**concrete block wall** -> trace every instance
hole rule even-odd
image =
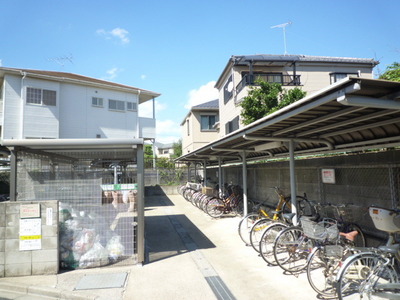
[[[58,201],[47,201],[33,202],[23,201],[11,202],[0,202],[0,277],[28,276],[33,275],[42,275],[57,274],[59,270],[59,239],[58,234],[59,230],[58,211]],[[40,203],[41,233],[41,249],[37,250],[20,250],[20,205],[35,204]],[[52,215],[47,215],[47,208],[52,208]],[[51,221],[46,219],[51,217]]]

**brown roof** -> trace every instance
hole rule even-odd
[[[48,79],[59,81],[72,81],[76,83],[87,84],[101,85],[105,85],[111,88],[130,90],[137,93],[139,90],[142,96],[141,100],[147,101],[148,100],[161,95],[151,91],[130,86],[107,81],[85,76],[71,73],[63,72],[41,70],[21,69],[0,67],[0,78],[4,76],[5,73],[10,73],[27,74],[28,76],[49,77]]]

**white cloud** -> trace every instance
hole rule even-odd
[[[145,80],[147,77],[147,75],[143,74],[139,77],[143,80]]]
[[[106,71],[107,75],[104,79],[107,80],[112,80],[116,78],[118,74],[119,73],[123,70],[116,67],[115,67],[113,68],[112,68]]]
[[[97,34],[103,36],[107,39],[116,38],[123,44],[126,44],[130,42],[129,36],[129,32],[127,30],[120,28],[115,28],[110,31],[107,31],[103,29],[100,29],[96,31]]]
[[[218,99],[218,90],[214,87],[216,82],[215,81],[211,81],[206,84],[201,86],[200,88],[191,90],[189,93],[188,98],[189,96],[188,102],[184,105],[187,110],[196,105],[207,102],[213,100]]]
[[[153,102],[151,101],[147,101],[147,102],[140,104],[139,112],[139,116],[142,117],[154,118],[153,117]],[[155,110],[156,120],[157,118],[157,113],[161,111],[166,109],[166,105],[156,100],[155,101]]]
[[[177,142],[181,137],[181,129],[180,124],[172,120],[158,121],[157,119],[156,124],[156,140],[159,142],[164,143],[168,143]]]
[[[2,65],[2,60],[0,58],[0,68]]]

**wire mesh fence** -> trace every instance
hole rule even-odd
[[[121,265],[129,265],[137,262],[137,186],[136,182],[137,168],[133,160],[134,152],[127,153],[124,157],[117,158],[113,152],[66,152],[54,154],[18,151],[17,160],[17,201],[59,200],[59,222],[60,228],[59,239],[61,268],[69,269],[95,267],[112,264]]]
[[[177,163],[173,159],[167,158],[145,158],[145,186],[160,185],[181,185],[188,181],[188,170],[186,165]]]

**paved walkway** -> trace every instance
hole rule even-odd
[[[22,300],[49,299],[96,299],[173,300],[201,300],[224,299],[250,300],[259,299],[289,300],[317,299],[317,294],[310,288],[305,274],[301,274],[297,277],[290,275],[285,275],[279,267],[269,267],[253,249],[244,245],[237,233],[239,218],[229,217],[213,219],[186,201],[179,194],[170,196],[160,196],[146,197],[146,262],[143,266],[111,267],[71,271],[52,276],[38,276],[7,278],[0,279],[0,299],[18,299]],[[77,285],[86,276],[95,276],[100,275],[110,279],[115,275],[126,275],[125,285],[120,287],[87,289],[76,290]]]

